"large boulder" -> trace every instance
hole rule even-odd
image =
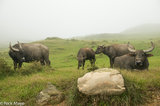
[[[49,82],[47,85],[47,88],[43,90],[38,94],[36,102],[38,106],[43,106],[57,104],[63,101],[64,99],[64,94],[57,90],[56,87]]]
[[[97,94],[106,95],[118,95],[122,94],[125,90],[124,84],[124,80],[122,76],[119,71],[115,70],[116,69],[103,68],[101,69],[95,70],[94,72],[90,72],[85,74],[83,77],[79,78],[78,79],[78,85],[77,85],[80,92],[84,93],[82,94],[91,95],[99,95]]]

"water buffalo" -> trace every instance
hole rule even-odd
[[[93,49],[89,48],[81,48],[78,53],[77,55],[78,65],[78,70],[82,65],[82,69],[84,69],[85,61],[86,60],[90,60],[92,66],[95,65],[95,59],[96,61],[95,56],[95,51],[94,53]]]
[[[21,43],[17,42],[19,43],[12,46],[11,47],[11,43],[10,42],[9,49],[10,47],[9,54],[9,55],[12,59],[14,64],[14,68],[16,71],[17,65],[18,63],[18,68],[21,68],[23,62],[39,61],[40,61],[42,65],[45,65],[45,63],[48,65],[50,65],[49,56],[49,52],[48,47],[45,46],[41,44],[35,44],[25,43]]]
[[[121,56],[125,54],[129,53],[128,46],[129,45],[130,47],[130,48],[134,49],[134,47],[133,46],[129,44],[113,44],[113,45],[106,46],[102,45],[104,46],[98,46],[95,53],[97,54],[102,53],[108,56],[110,60],[110,67],[113,68],[114,61],[115,57]]]
[[[121,69],[135,69],[142,70],[147,69],[148,71],[149,63],[147,57],[154,56],[151,54],[147,54],[147,53],[152,51],[155,47],[153,43],[151,42],[152,47],[147,50],[135,50],[129,47],[128,46],[128,51],[129,49],[130,53],[119,57],[116,57],[114,63],[114,67],[117,67]]]

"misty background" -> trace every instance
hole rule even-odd
[[[86,35],[106,33],[121,33],[129,31],[130,32],[129,28],[133,28],[133,33],[137,26],[142,26],[146,27],[147,25],[147,30],[146,30],[141,27],[139,31],[152,31],[150,32],[159,31],[160,33],[160,0],[0,0],[0,39],[1,45],[4,43],[19,41],[27,42],[32,41],[45,39],[47,37],[51,37],[70,38],[78,36],[82,36]]]

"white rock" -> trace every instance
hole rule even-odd
[[[95,70],[94,72],[90,72],[85,74],[83,77],[79,78],[78,79],[78,85],[77,85],[80,92],[81,92],[87,95],[95,95],[99,94],[104,95],[117,95],[122,94],[125,90],[124,84],[124,80],[122,76],[119,71],[115,70],[116,69],[103,68],[101,69]]]

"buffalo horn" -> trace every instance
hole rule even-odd
[[[17,49],[11,46],[11,41],[9,46],[10,48],[10,50],[15,51],[17,51],[18,53],[19,49]]]
[[[128,41],[128,50],[133,53],[137,52],[136,51],[135,49],[130,48],[130,43]]]
[[[20,41],[17,41],[19,46],[20,50],[22,50],[22,47],[20,43],[18,42]]]
[[[104,45],[102,45],[100,46],[104,48]]]
[[[152,41],[151,44],[152,47],[147,50],[142,50],[146,53],[151,52],[155,47],[155,46]]]

